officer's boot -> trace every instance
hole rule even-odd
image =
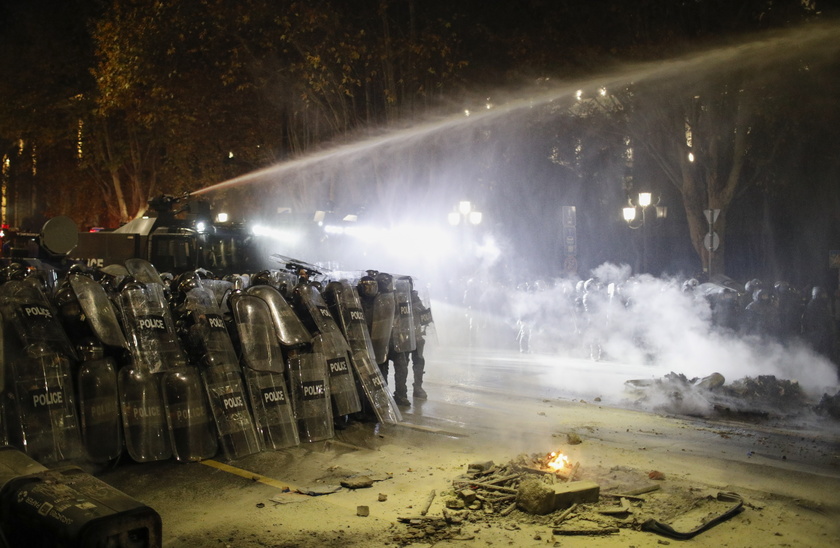
[[[427,399],[427,394],[422,387],[423,372],[414,372],[413,393],[414,398],[423,400]]]
[[[396,404],[401,407],[410,407],[411,403],[407,397],[407,390],[406,386],[407,376],[407,368],[405,364],[395,362],[395,369],[394,388],[395,390],[393,396]]]

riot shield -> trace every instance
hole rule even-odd
[[[267,303],[280,343],[288,347],[297,346],[311,342],[312,337],[297,315],[279,291],[268,285],[258,285],[247,288],[247,294],[258,297]]]
[[[315,287],[305,284],[300,284],[295,288],[296,300],[306,312],[309,321],[313,324],[318,333],[313,339],[313,343],[316,353],[322,354],[326,361],[329,377],[331,398],[335,415],[341,416],[359,412],[361,408],[361,403],[356,389],[355,378],[349,364],[348,354],[349,348],[346,340],[338,327],[321,295]]]
[[[161,374],[162,393],[173,456],[180,462],[193,462],[211,458],[216,454],[218,447],[206,395],[200,374],[194,366],[185,366],[165,372]]]
[[[81,457],[82,447],[71,379],[70,358],[75,359],[76,355],[71,345],[40,286],[27,279],[8,281],[0,287],[0,315],[3,319],[2,367],[6,392],[9,396],[6,410],[11,441],[34,459],[44,462],[52,462]]]
[[[285,369],[284,358],[277,337],[268,304],[257,296],[240,293],[231,296],[230,307],[232,308],[241,344],[243,374],[245,379],[256,424],[262,436],[263,443],[267,448],[278,449],[299,445],[299,439],[295,418],[283,374]]]
[[[374,297],[373,311],[373,315],[370,333],[371,340],[374,351],[374,358],[377,365],[385,362],[387,359],[395,315],[395,296],[393,292],[381,292]]]
[[[378,419],[383,423],[396,424],[402,420],[401,414],[388,390],[380,369],[373,362],[373,348],[359,297],[355,290],[346,280],[328,283],[325,292],[325,298],[350,347],[351,363],[355,370],[360,384]]]
[[[407,353],[416,349],[415,329],[412,311],[411,288],[411,280],[407,277],[398,277],[394,283],[395,315],[391,338],[391,343],[393,350],[399,353]]]
[[[126,448],[130,457],[137,462],[147,462],[165,460],[172,456],[165,417],[165,412],[158,374],[151,373],[147,366],[130,365],[121,368],[118,373],[118,385]]]
[[[117,317],[117,313],[104,288],[98,283],[86,276],[78,275],[70,278],[70,284],[77,297],[81,309],[94,336],[104,344],[115,347],[126,348],[127,343]]]
[[[185,308],[189,313],[188,321],[190,325],[188,329],[189,345],[201,357],[210,356],[209,361],[219,366],[227,367],[230,372],[240,373],[237,356],[229,335],[221,310],[217,304],[213,293],[205,289],[203,285],[188,291],[185,300]]]
[[[192,324],[189,328],[189,336],[191,343],[200,353],[201,373],[210,403],[222,451],[228,461],[261,451],[253,418],[249,409],[241,370],[231,341],[222,317],[220,309],[216,306],[213,295],[201,287],[197,287],[188,292],[185,302]]]
[[[135,282],[126,283],[120,293],[120,305],[128,346],[135,363],[135,367],[146,368],[151,374],[186,365],[186,358],[180,346],[171,312],[163,294],[163,286],[155,283],[144,284]]]
[[[225,280],[213,279],[201,279],[201,285],[213,295],[217,306],[221,309],[222,313],[226,313],[230,310],[227,309],[227,297],[234,288],[233,282]]]
[[[24,348],[36,343],[45,344],[49,349],[74,361],[78,359],[74,348],[57,318],[53,308],[47,297],[36,280],[28,278],[23,280],[11,280],[0,286],[0,308]]]
[[[230,367],[206,364],[202,368],[202,375],[209,399],[214,418],[221,447],[226,460],[232,460],[261,451],[259,441],[253,419],[247,403],[247,398],[241,375],[230,371]]]
[[[13,418],[9,423],[10,428],[18,429],[12,437],[26,454],[40,462],[55,462],[82,457],[82,448],[72,387],[69,360],[42,344],[32,344],[23,349],[23,353],[11,361],[12,384],[15,397],[9,416]]]
[[[79,355],[83,358],[76,375],[76,380],[82,441],[88,457],[92,462],[105,463],[120,457],[124,447],[116,367],[114,360],[105,356],[103,347],[93,338],[79,344]]]
[[[125,268],[132,277],[139,282],[145,284],[157,284],[163,286],[163,281],[160,275],[153,265],[144,259],[136,258],[132,258],[125,261]]]
[[[300,440],[307,442],[313,442],[329,439],[334,436],[334,427],[331,415],[330,402],[330,389],[325,359],[311,347],[289,349],[287,361],[292,399]]]
[[[412,290],[412,312],[414,316],[415,334],[415,340],[419,337],[425,339],[437,342],[437,336],[428,291],[423,287],[422,295],[416,288]]]

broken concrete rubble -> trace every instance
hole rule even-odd
[[[703,378],[688,378],[682,374],[672,372],[658,379],[634,379],[625,382],[625,389],[639,406],[650,406],[656,411],[708,417],[712,416],[727,417],[735,415],[753,418],[768,418],[799,411],[818,410],[819,406],[814,407],[796,380],[779,379],[771,375],[762,375],[755,377],[745,377],[727,384],[722,374],[715,373]]]
[[[549,484],[539,479],[530,478],[525,480],[520,484],[517,495],[517,502],[519,507],[528,513],[542,515],[567,508],[578,503],[598,503],[600,487],[593,481],[580,481],[558,484]]]
[[[625,483],[627,479],[617,474],[621,467],[605,470],[584,470],[585,479],[568,482],[547,470],[544,474],[533,473],[547,460],[545,455],[521,455],[507,464],[467,468],[467,473],[452,480],[452,490],[443,494],[443,507],[438,515],[426,515],[398,518],[408,529],[407,533],[395,535],[394,540],[403,545],[419,540],[432,543],[443,540],[464,539],[463,526],[482,523],[489,527],[496,525],[508,530],[518,529],[520,524],[544,524],[556,536],[605,535],[619,534],[622,529],[644,530],[674,538],[680,538],[679,524],[684,522],[701,507],[709,509],[705,518],[687,533],[696,534],[730,517],[742,509],[741,499],[738,495],[698,496],[691,487],[668,487],[668,493],[663,493],[664,476],[655,484],[638,485],[647,478],[643,471],[633,471],[634,483]],[[603,492],[598,478],[605,478],[610,486],[609,492]],[[614,483],[617,478],[624,484],[618,489]]]

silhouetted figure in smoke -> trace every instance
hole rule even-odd
[[[743,329],[746,333],[768,338],[777,338],[779,331],[779,320],[777,307],[773,301],[771,290],[762,288],[756,290],[753,295],[753,301],[747,305],[744,314]]]
[[[683,282],[682,287],[682,292],[685,294],[694,294],[699,285],[699,281],[695,278],[691,278]]]
[[[746,310],[746,307],[754,301],[756,292],[760,289],[764,288],[764,283],[759,279],[755,278],[746,282],[744,286],[744,293],[739,296],[741,301],[740,306],[742,312]]]
[[[554,293],[559,297],[559,301],[556,306],[552,306],[549,310],[550,317],[548,318],[549,326],[556,326],[556,337],[560,347],[566,350],[573,348],[578,344],[579,338],[579,330],[578,326],[579,320],[576,302],[577,298],[575,287],[570,280],[558,280]]]
[[[583,280],[579,280],[575,286],[573,300],[574,324],[574,335],[577,341],[582,340],[582,335],[586,329],[586,317],[585,308],[583,303],[584,289],[585,282]]]
[[[584,284],[584,294],[582,300],[587,322],[585,339],[588,345],[590,358],[595,361],[601,361],[603,350],[601,343],[606,328],[606,309],[608,304],[607,297],[599,280],[590,277]]]
[[[828,358],[833,358],[835,339],[834,323],[828,294],[824,288],[817,286],[812,288],[811,297],[805,308],[802,318],[802,336],[815,351]]]
[[[516,325],[517,332],[516,337],[520,353],[531,353],[531,346],[532,325],[535,319],[536,315],[533,296],[534,287],[526,282],[524,282],[517,287],[516,300],[518,301],[512,305],[517,310]]]
[[[725,332],[729,331],[733,332],[737,332],[739,325],[740,307],[738,294],[735,290],[728,288],[721,288],[709,296],[711,308],[712,318],[712,323],[717,329]]]
[[[479,326],[479,317],[478,319],[479,310],[480,290],[479,285],[472,277],[466,280],[462,301],[465,309],[465,314],[467,322],[468,332],[468,346],[475,346],[477,342],[477,333]]]
[[[778,304],[779,326],[779,338],[781,342],[787,343],[793,340],[799,336],[801,328],[801,321],[804,308],[801,296],[798,291],[791,287],[789,283],[782,281],[778,281],[774,286],[776,298]]]

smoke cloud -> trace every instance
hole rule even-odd
[[[596,396],[617,402],[628,398],[624,382],[631,380],[652,381],[673,372],[690,380],[718,373],[729,383],[744,378],[771,375],[778,379],[797,382],[810,399],[818,400],[821,394],[837,392],[837,367],[829,360],[810,349],[803,340],[796,338],[784,344],[772,339],[720,328],[713,323],[710,303],[701,288],[691,292],[683,291],[682,279],[632,275],[629,266],[606,263],[595,269],[591,274],[601,282],[598,312],[591,315],[582,310],[577,286],[584,281],[563,278],[514,284],[509,280],[480,279],[464,285],[449,303],[436,305],[436,322],[441,344],[490,350],[528,351],[523,358],[549,367],[544,380],[567,395],[591,398]],[[710,403],[701,398],[682,402],[685,412],[699,411]],[[600,356],[593,356],[593,346],[600,346]],[[661,402],[653,400],[647,403],[653,408]]]

